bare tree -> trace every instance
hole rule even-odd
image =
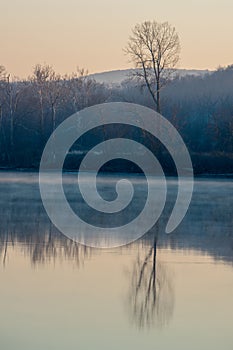
[[[161,89],[173,71],[179,59],[180,47],[179,37],[174,27],[171,26],[168,22],[160,23],[153,21],[147,21],[136,25],[133,29],[127,45],[125,51],[130,57],[136,68],[136,73],[134,73],[139,79],[143,81],[149,92],[155,104],[157,113],[160,113],[161,109],[160,102],[160,93]]]
[[[5,67],[1,65],[0,68],[0,143],[1,155],[3,159],[6,154],[9,164],[12,159],[10,159],[9,150],[11,154],[14,150],[14,135],[15,113],[17,108],[20,90],[19,92],[19,84],[17,87],[17,83],[10,80],[10,75],[7,71]],[[7,138],[5,131],[5,127],[9,124],[10,126],[10,131]]]
[[[51,71],[51,72],[47,86],[46,95],[51,111],[52,123],[52,130],[54,131],[56,127],[57,119],[56,121],[57,115],[57,109],[61,95],[63,85],[63,81],[61,76],[53,71]]]
[[[60,96],[62,88],[62,79],[60,75],[55,72],[52,66],[45,64],[46,65],[37,64],[33,70],[33,76],[31,79],[34,83],[39,98],[40,112],[40,130],[42,145],[44,141],[45,125],[45,112],[44,110],[46,103],[51,111],[51,115],[52,129],[54,130],[56,126],[56,114]]]
[[[19,86],[17,83],[10,80],[10,74],[9,74],[6,79],[6,97],[7,105],[9,110],[10,124],[10,149],[13,154],[14,148],[14,133],[15,115],[19,101],[20,91]]]
[[[82,68],[77,67],[77,71],[69,75],[64,76],[65,94],[64,98],[71,106],[74,113],[85,108],[89,106],[105,102],[108,100],[110,93],[109,89],[102,83],[96,82],[93,78],[88,75],[88,71]]]
[[[41,66],[43,65],[37,63],[33,69],[33,75],[32,80],[35,84],[35,87],[39,98],[40,112],[40,128],[41,140],[43,144],[44,134],[44,125],[45,121],[44,114],[44,104],[45,94],[44,90],[48,80],[51,73],[52,67],[48,65]]]
[[[77,72],[72,73],[71,75],[67,75],[64,77],[65,81],[66,90],[67,90],[65,95],[66,95],[67,100],[72,103],[73,112],[76,112],[82,109],[88,105],[88,96],[85,90],[85,86],[87,85],[88,80],[90,80],[88,77],[88,71],[83,68],[81,68],[77,67]]]
[[[7,75],[6,70],[4,66],[0,65],[0,148],[2,152],[3,141],[3,137],[5,141],[4,135],[5,137],[3,126],[3,114],[4,96],[4,92],[6,76]]]
[[[9,127],[9,146],[11,157],[11,162],[13,162],[14,154],[15,128],[17,120],[17,113],[19,102],[25,90],[26,86],[26,82],[20,81],[14,77],[12,79],[11,75],[7,73],[5,69],[1,65],[0,70],[0,106],[1,132],[5,139],[5,134],[3,128],[3,106],[5,110],[5,119],[9,121],[8,123]]]

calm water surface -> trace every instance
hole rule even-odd
[[[162,350],[175,349],[184,350],[191,349],[233,350],[233,222],[233,184],[231,180],[196,180],[193,200],[188,213],[184,220],[174,233],[166,236],[164,229],[173,205],[177,188],[174,180],[169,180],[168,193],[168,202],[162,217],[152,230],[141,239],[125,247],[104,250],[85,247],[69,240],[55,229],[47,217],[40,199],[37,174],[1,172],[0,180],[0,350],[50,350],[141,349],[149,348]],[[135,204],[125,213],[117,218],[112,224],[121,223],[127,218],[133,219],[143,205],[146,192],[144,178],[132,175],[131,179],[135,186]],[[76,174],[64,175],[64,185],[66,193],[74,210],[81,210],[83,217],[90,217],[89,209],[80,201],[78,192],[72,191],[76,181]],[[113,176],[102,176],[99,180],[99,188],[105,197],[111,199],[114,194],[114,184],[117,179]],[[90,218],[96,223],[99,216],[93,213]],[[106,225],[107,219],[103,217],[100,224]]]

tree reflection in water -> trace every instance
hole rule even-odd
[[[150,327],[152,326],[163,327],[169,322],[173,314],[174,304],[174,291],[172,279],[166,266],[161,262],[157,261],[157,234],[154,234],[152,245],[148,248],[148,245],[142,247],[142,249],[139,248],[137,257],[135,262],[134,262],[131,274],[131,283],[128,298],[128,304],[130,315],[132,322],[140,328]]]
[[[86,246],[84,246],[65,237],[54,229],[50,223],[42,230],[34,231],[31,233],[23,231],[19,232],[19,227],[17,232],[10,230],[8,224],[5,228],[5,235],[2,230],[0,233],[0,256],[3,266],[5,267],[9,257],[8,252],[10,248],[19,247],[24,254],[30,257],[32,265],[43,264],[56,261],[71,260],[75,262],[78,267],[84,265],[84,261],[91,256],[92,249]]]

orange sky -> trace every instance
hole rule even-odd
[[[77,66],[87,68],[90,73],[118,69],[130,68],[127,58],[122,50],[126,43],[132,27],[137,23],[146,20],[167,21],[175,26],[180,36],[182,51],[179,66],[183,68],[213,69],[221,65],[233,64],[233,22],[232,18],[233,0],[188,0],[165,0],[161,1],[151,0],[55,0],[1,0],[0,15],[0,39],[1,47],[0,64],[6,66],[7,70],[14,75],[25,77],[31,73],[33,66],[37,63],[45,63],[52,64],[59,73],[73,72]]]

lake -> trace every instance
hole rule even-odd
[[[66,349],[93,350],[107,350],[156,348],[160,350],[233,349],[233,214],[233,182],[229,179],[195,179],[193,198],[187,214],[182,222],[172,234],[166,234],[164,229],[175,200],[177,188],[176,181],[172,178],[168,180],[167,202],[163,213],[159,220],[149,233],[132,243],[122,247],[107,249],[97,249],[82,245],[67,238],[58,231],[50,221],[43,207],[39,192],[38,173],[0,172],[0,350],[61,350]],[[84,219],[90,219],[94,223],[106,227],[108,218],[92,213],[82,200],[78,190],[74,190],[77,180],[77,174],[64,174],[64,189],[74,211],[81,212]],[[141,175],[131,175],[130,179],[135,186],[135,203],[121,216],[110,216],[112,227],[134,217],[144,205],[146,193],[145,180]],[[116,179],[122,175],[99,175],[99,192],[107,199],[111,200],[115,196],[114,187]]]

